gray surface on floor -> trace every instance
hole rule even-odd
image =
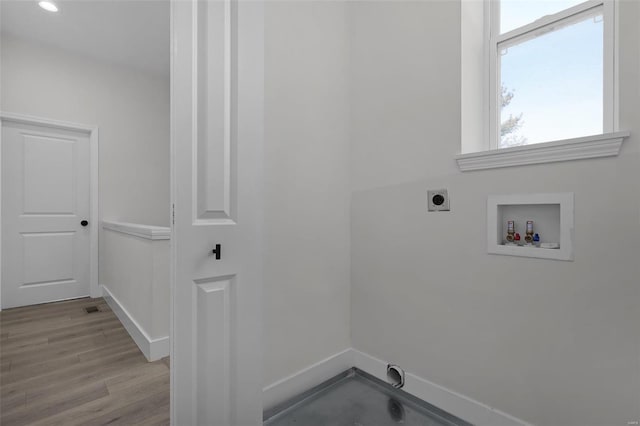
[[[400,424],[407,426],[419,425],[424,426],[438,426],[465,425],[469,424],[451,415],[388,385],[358,370],[354,370],[340,379],[328,381],[326,386],[320,385],[301,399],[295,399],[288,407],[286,403],[281,407],[268,415],[264,422],[265,426],[394,426]]]

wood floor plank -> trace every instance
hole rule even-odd
[[[52,334],[48,339],[48,343],[52,344],[61,341],[67,340],[86,335],[92,335],[96,332],[101,332],[107,329],[118,327],[120,327],[119,321],[116,319],[105,319],[102,323],[94,324],[84,327],[79,327],[74,331],[64,330],[63,332],[57,333]],[[11,335],[9,339],[11,341]]]
[[[164,363],[156,361],[145,365],[135,369],[130,369],[116,376],[106,379],[105,383],[110,393],[115,394],[126,391],[130,388],[135,387],[160,377],[164,377],[168,374],[168,370]]]
[[[139,350],[136,344],[130,339],[109,339],[105,340],[110,344],[86,350],[77,353],[80,362],[86,362],[97,359],[126,352],[130,350]]]
[[[80,318],[70,319],[60,325],[60,326],[50,330],[42,330],[40,329],[28,332],[14,333],[10,332],[8,340],[27,337],[39,337],[46,334],[51,342],[54,337],[65,335],[75,331],[95,330],[102,327],[106,327],[119,323],[115,315],[108,313],[93,314],[89,314],[84,318]]]
[[[0,352],[6,352],[14,350],[26,350],[33,349],[39,346],[48,344],[48,339],[45,337],[38,338],[26,340],[13,340],[7,339],[1,342]]]
[[[108,338],[102,335],[94,336],[87,336],[77,339],[70,343],[64,342],[59,344],[49,345],[45,345],[37,351],[20,352],[11,354],[0,354],[0,360],[8,360],[12,362],[12,368],[20,368],[27,367],[32,364],[44,361],[53,358],[58,358],[73,355],[80,355],[87,352],[97,351],[126,343],[135,344],[126,332],[122,334]]]
[[[29,332],[31,330],[43,331],[46,329],[55,329],[60,325],[65,323],[72,324],[74,320],[81,324],[88,319],[93,319],[99,317],[105,317],[109,316],[113,313],[108,310],[104,310],[89,314],[81,308],[78,312],[72,312],[61,314],[53,313],[44,315],[36,319],[28,317],[10,320],[0,319],[2,326],[2,331],[15,335],[17,333]]]
[[[59,312],[80,307],[90,306],[91,305],[104,302],[104,298],[98,298],[82,297],[84,298],[73,299],[57,302],[39,304],[15,308],[4,309],[2,312],[2,316],[17,317],[29,315],[40,312]]]
[[[65,317],[57,317],[53,318],[48,321],[19,323],[12,325],[4,326],[3,331],[7,334],[6,339],[10,337],[15,338],[21,336],[26,336],[36,330],[43,332],[49,330],[56,330],[67,325],[74,325],[69,323],[71,319],[70,315]]]
[[[170,400],[168,392],[157,392],[149,395],[143,399],[120,407],[92,420],[93,424],[106,425],[136,425],[145,419],[154,415],[160,407],[168,407]],[[82,423],[73,422],[72,425],[81,425]]]
[[[15,308],[4,310],[0,313],[0,319],[7,324],[11,324],[16,321],[23,321],[28,320],[33,321],[37,321],[58,316],[58,317],[75,313],[85,313],[84,308],[90,306],[102,303],[103,299],[92,299],[86,298],[73,301],[63,302],[59,305],[55,303],[49,304],[36,305],[32,307]]]
[[[126,424],[169,425],[169,359],[148,363],[144,357],[103,299],[84,299],[0,311],[0,424],[5,425],[73,425]],[[89,314],[83,309],[88,306],[98,306],[99,312]]]
[[[48,339],[37,345],[14,347],[0,351],[0,357],[10,359],[36,357],[37,354],[52,353],[71,348],[80,348],[84,345],[96,345],[105,344],[128,335],[124,329],[119,332],[114,332],[107,336],[103,332],[99,332],[94,335],[86,335],[64,341],[58,342],[52,344],[48,342]]]
[[[33,426],[41,425],[54,426],[67,426],[93,424],[106,424],[108,420],[101,423],[99,419],[112,419],[118,416],[119,410],[134,404],[138,404],[150,397],[160,394],[162,398],[168,398],[168,391],[169,377],[167,375],[142,382],[127,388],[121,392],[112,394],[107,397],[101,398],[50,417],[43,421],[34,422]],[[160,410],[162,405],[153,408]],[[147,401],[147,403],[152,403],[156,401]],[[138,409],[142,408],[142,405],[138,405]]]
[[[23,391],[18,391],[10,395],[0,398],[0,412],[3,414],[22,407],[26,404],[26,393]]]
[[[72,355],[70,356],[52,359],[19,368],[13,369],[2,376],[1,384],[4,386],[27,379],[44,375],[49,374],[53,371],[63,369],[66,367],[74,366],[78,365],[80,361],[78,355]]]
[[[149,417],[139,422],[137,426],[170,426],[170,419],[168,407],[164,408],[166,409],[160,410],[160,412]]]
[[[70,314],[49,313],[40,317],[36,319],[28,316],[14,318],[10,318],[2,317],[0,320],[3,324],[3,328],[8,329],[15,328],[23,326],[36,326],[37,324],[48,323],[52,321],[61,321],[66,320],[71,318]]]
[[[95,382],[87,385],[51,395],[47,398],[41,398],[37,400],[28,401],[19,409],[3,413],[3,424],[17,425],[28,425],[40,420],[46,419],[56,414],[72,409],[85,403],[91,402],[109,395],[106,385],[102,382]]]
[[[108,371],[113,368],[127,368],[147,361],[137,348],[133,348],[117,354],[104,357],[100,357],[86,362],[79,362],[75,365],[48,372],[50,373],[35,376],[27,377],[17,382],[12,382],[5,384],[0,382],[3,388],[0,395],[7,389],[17,387],[28,390],[49,385],[53,383],[70,381],[75,378],[90,375],[100,374],[104,371]]]
[[[56,317],[41,321],[34,321],[4,326],[3,331],[9,333],[9,337],[15,338],[21,336],[36,335],[51,330],[62,330],[63,327],[72,327],[99,322],[113,317],[113,313],[106,311],[89,314],[85,313],[80,315],[67,315],[60,317]]]
[[[100,368],[99,371],[89,371],[84,374],[63,380],[58,380],[38,386],[33,386],[26,390],[27,400],[37,399],[51,394],[55,394],[59,392],[63,392],[68,389],[84,385],[82,384],[98,381],[103,381],[116,376],[132,369],[136,369],[141,367],[142,363],[138,361],[136,362],[128,362],[127,364],[111,365],[107,367]]]
[[[48,381],[33,382],[26,384],[20,383],[9,385],[18,389],[22,389],[26,390],[28,399],[45,396],[49,394],[58,392],[87,383],[94,381],[102,381],[121,374],[131,369],[139,368],[147,362],[144,358],[128,358],[123,361],[116,363],[105,363],[102,367],[94,369],[90,369],[82,374],[62,378],[57,376],[56,380]],[[9,392],[14,389],[8,389]]]

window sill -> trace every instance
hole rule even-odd
[[[624,139],[630,136],[630,132],[616,132],[605,134],[530,145],[457,155],[456,160],[459,168],[462,172],[524,165],[537,164],[594,158],[618,156]]]

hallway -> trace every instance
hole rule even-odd
[[[0,366],[0,398],[2,402],[0,423],[4,425],[32,425],[125,424],[158,425],[169,424],[169,375],[168,358],[149,363],[103,299],[82,299],[11,309],[0,312]],[[97,306],[98,312],[88,313],[85,308]]]

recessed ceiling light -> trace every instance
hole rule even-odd
[[[51,1],[45,0],[43,0],[38,3],[40,7],[50,12],[57,12],[58,10],[58,6],[57,8],[56,4]]]

